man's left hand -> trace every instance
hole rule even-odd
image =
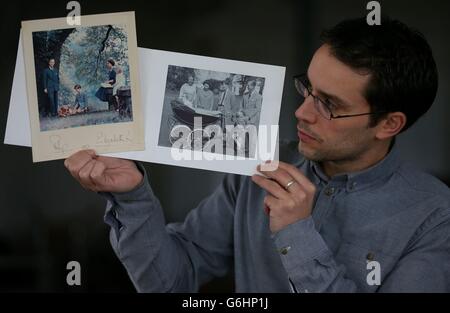
[[[268,192],[264,200],[265,210],[270,219],[270,229],[272,233],[276,233],[287,226],[310,216],[312,210],[316,187],[309,179],[294,166],[280,161],[277,169],[273,171],[265,171],[260,166],[256,167],[259,172],[267,176],[267,178],[260,175],[252,175],[252,181]]]

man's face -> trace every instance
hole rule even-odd
[[[55,60],[54,59],[50,59],[49,61],[49,65],[50,67],[54,67],[55,63]]]
[[[209,84],[208,83],[204,83],[203,86],[205,91],[208,90],[209,90]]]
[[[375,128],[368,128],[370,116],[361,116],[329,120],[321,116],[315,108],[313,99],[310,95],[294,113],[298,121],[297,125],[299,138],[299,152],[309,159],[317,162],[330,161],[348,161],[357,159],[372,147],[375,141]],[[333,115],[356,114],[370,112],[370,107],[364,96],[364,92],[370,79],[370,75],[356,72],[330,54],[330,48],[324,44],[314,55],[308,70],[308,77],[312,87],[312,93],[323,100],[327,99],[338,106],[333,111]],[[339,99],[334,99],[331,95]]]
[[[191,85],[193,84],[194,80],[192,76],[191,75],[188,79],[188,84]]]
[[[106,65],[109,70],[112,69],[112,64],[108,62],[107,61]]]

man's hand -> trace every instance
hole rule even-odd
[[[48,93],[48,90],[46,89],[43,90],[45,91],[43,92]]]
[[[297,168],[292,165],[281,162],[279,162],[278,168],[273,171],[263,171],[259,165],[257,170],[269,178],[258,175],[252,175],[252,181],[268,192],[264,200],[265,210],[270,219],[270,229],[272,233],[276,233],[287,226],[310,216],[311,214],[316,189],[315,185],[308,180]]]
[[[99,156],[92,150],[83,150],[74,154],[65,160],[64,164],[74,178],[86,189],[96,192],[116,192],[121,193],[131,191],[142,182],[143,176],[133,161],[115,158]]]

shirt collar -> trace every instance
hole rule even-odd
[[[395,144],[394,144],[386,156],[380,161],[374,165],[362,171],[340,174],[332,178],[328,178],[323,171],[320,165],[314,161],[306,160],[309,163],[307,167],[312,173],[312,178],[317,185],[323,183],[337,187],[344,187],[349,192],[360,190],[370,185],[379,180],[390,176],[399,165],[399,161],[398,150]]]

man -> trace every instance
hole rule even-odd
[[[248,123],[257,126],[259,125],[259,119],[262,103],[262,95],[256,89],[256,81],[252,80],[247,83],[247,87],[248,91],[244,96],[243,101],[243,109],[245,114],[248,118]]]
[[[230,78],[227,78],[223,81],[222,81],[219,87],[220,93],[219,95],[219,99],[218,110],[222,112],[223,116],[222,119],[222,123],[221,127],[225,130],[226,125],[232,125],[234,124],[232,120],[233,114],[234,113],[230,112],[231,108],[231,99],[232,95],[231,88],[230,86],[231,82]]]
[[[213,105],[212,109],[213,111],[217,111],[219,108],[219,104],[221,99],[220,94],[220,92],[218,88],[214,88],[213,91]]]
[[[232,92],[230,98],[230,106],[228,110],[228,111],[233,113],[234,115],[242,109],[243,103],[243,94],[242,90],[243,88],[242,75],[234,75],[232,81],[232,85],[231,90]]]
[[[49,101],[50,107],[48,111],[49,115],[54,117],[57,116],[58,106],[58,102],[59,80],[59,75],[57,69],[55,69],[55,59],[51,58],[48,62],[48,66],[43,72],[43,82],[44,92],[47,96]]]
[[[224,126],[229,125],[235,126],[236,125],[235,121],[237,112],[239,112],[242,108],[243,101],[243,97],[240,93],[240,89],[242,86],[240,80],[238,81],[237,79],[241,79],[241,76],[235,75],[232,81],[229,77],[223,81],[220,87],[221,93],[221,99],[219,103],[219,109],[223,112],[224,116]]]
[[[219,95],[219,106],[222,107],[229,106],[230,98],[231,94],[230,85],[230,79],[228,78],[221,82],[221,83],[219,87],[220,92]]]
[[[66,166],[85,188],[99,192],[108,199],[106,221],[111,227],[111,244],[126,268],[138,291],[196,291],[201,284],[234,268],[237,292],[450,292],[450,189],[433,177],[399,160],[394,141],[396,135],[410,127],[428,110],[435,98],[437,87],[437,71],[430,47],[421,35],[399,22],[385,19],[379,27],[368,26],[363,18],[342,22],[322,35],[323,44],[314,54],[306,74],[296,78],[294,83],[305,100],[296,112],[299,145],[283,146],[283,161],[274,172],[263,171],[266,176],[241,177],[230,174],[214,193],[189,214],[184,222],[165,226],[162,209],[151,189],[143,168],[130,161],[96,156],[92,151],[81,151],[65,161]]]

